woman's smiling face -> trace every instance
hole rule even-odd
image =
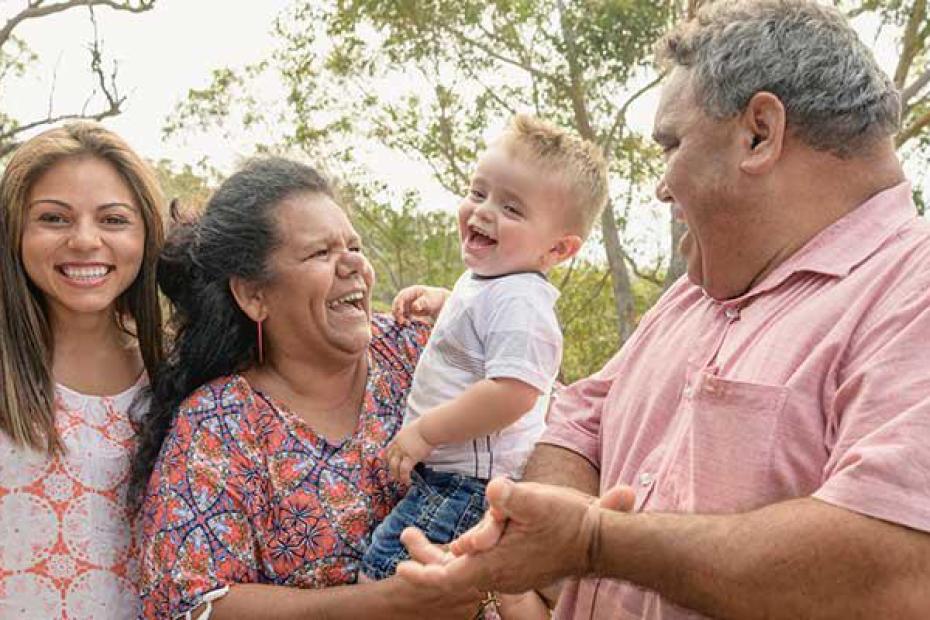
[[[21,241],[21,254],[24,268],[30,280],[43,294],[53,317],[74,314],[113,313],[117,298],[132,285],[140,270],[144,252],[146,230],[138,200],[127,183],[111,163],[93,156],[77,156],[59,161],[37,179],[29,192]]]
[[[370,323],[371,317],[370,298],[374,275],[371,266],[363,254],[359,237],[342,209],[328,195],[317,193],[302,193],[284,200],[274,211],[280,244],[270,255],[271,282],[262,287],[267,317],[263,327],[267,332],[270,346],[287,355],[355,356],[366,352],[371,336]]]

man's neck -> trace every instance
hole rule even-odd
[[[875,195],[904,181],[906,177],[895,153],[893,143],[889,140],[875,146],[869,151],[850,159],[842,159],[829,154],[805,149],[799,157],[793,158],[784,173],[782,181],[786,184],[791,207],[796,217],[818,232],[850,213]]]
[[[767,260],[750,283],[749,288],[759,283],[771,272],[821,232],[852,212],[875,195],[905,181],[905,175],[889,142],[889,148],[881,145],[868,155],[850,159],[841,159],[829,154],[807,150],[804,156],[794,158],[781,175],[773,180],[765,195],[769,204],[761,204],[760,208],[783,214],[775,233],[765,240],[759,240],[760,247],[766,247]]]

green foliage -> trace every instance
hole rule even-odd
[[[405,196],[399,208],[389,203],[380,201],[379,194],[384,187],[356,185],[345,186],[342,192],[343,202],[349,207],[351,220],[363,241],[366,254],[372,263],[378,280],[374,297],[375,301],[388,306],[396,293],[401,289],[412,284],[426,284],[450,288],[464,269],[460,259],[459,241],[456,221],[452,214],[434,211],[426,212],[417,209],[418,197],[414,192]]]
[[[187,127],[264,127],[261,149],[303,154],[343,180],[344,191],[379,277],[377,303],[387,304],[397,289],[416,282],[450,286],[462,269],[452,216],[421,211],[416,194],[400,194],[358,168],[357,148],[372,141],[427,163],[439,184],[454,194],[463,193],[472,165],[491,131],[518,110],[540,114],[599,143],[608,155],[612,177],[610,218],[601,235],[608,253],[608,264],[579,262],[555,275],[563,293],[559,308],[566,328],[565,379],[591,373],[618,348],[620,328],[638,319],[657,297],[663,276],[676,277],[682,262],[659,256],[655,265],[634,265],[627,248],[638,242],[637,233],[627,227],[633,211],[651,200],[652,187],[662,168],[661,154],[648,137],[635,133],[626,123],[630,104],[658,81],[650,60],[653,43],[693,2],[672,0],[296,0],[274,24],[279,45],[272,57],[245,68],[218,70],[207,88],[192,92],[169,122],[170,132]],[[846,12],[876,12],[885,23],[904,26],[912,2],[839,2]],[[283,90],[263,98],[254,84],[273,79]],[[927,100],[917,99],[908,114],[918,118]],[[917,54],[912,76],[923,70],[926,55]],[[911,143],[922,149],[928,140],[926,131]],[[615,222],[618,233],[606,229]],[[628,265],[637,277],[627,277]]]
[[[0,84],[9,77],[20,77],[24,74],[29,64],[37,60],[37,56],[29,49],[25,42],[12,35],[7,41],[7,45],[0,49]],[[0,111],[0,146],[15,134],[16,129],[20,126],[20,121]]]
[[[610,288],[609,273],[605,265],[577,260],[570,264],[554,269],[550,276],[551,281],[560,288],[561,294],[557,305],[557,309],[564,336],[564,347],[560,378],[563,383],[570,383],[591,374],[603,366],[619,350],[620,338],[617,330],[616,309]],[[661,293],[661,287],[642,279],[636,279],[633,284],[637,321],[655,302]]]
[[[162,159],[152,164],[166,199],[170,201],[176,199],[180,202],[180,206],[186,211],[196,213],[202,210],[212,191],[212,186],[218,178],[216,171],[208,168],[205,163],[201,163],[198,170],[189,164],[185,164],[179,167],[169,159]]]
[[[914,187],[913,192],[913,197],[918,213],[922,216],[926,214],[927,204],[927,199],[921,187]]]

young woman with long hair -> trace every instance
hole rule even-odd
[[[0,184],[0,482],[0,617],[87,618],[129,618],[139,614],[137,542],[126,492],[139,415],[146,410],[145,387],[162,358],[162,328],[155,273],[157,258],[164,240],[161,193],[151,169],[121,138],[96,123],[82,122],[46,131],[21,145],[6,166]]]

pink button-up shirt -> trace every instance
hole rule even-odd
[[[744,296],[720,302],[685,280],[678,281],[645,317],[627,344],[601,371],[561,392],[551,412],[550,428],[541,442],[565,447],[585,457],[599,469],[601,491],[620,483],[634,486],[638,495],[634,510],[685,513],[734,513],[809,495],[853,511],[930,532],[930,224],[917,217],[907,182],[878,194],[815,237]],[[700,617],[627,582],[587,579],[565,589],[557,618],[688,618]]]

